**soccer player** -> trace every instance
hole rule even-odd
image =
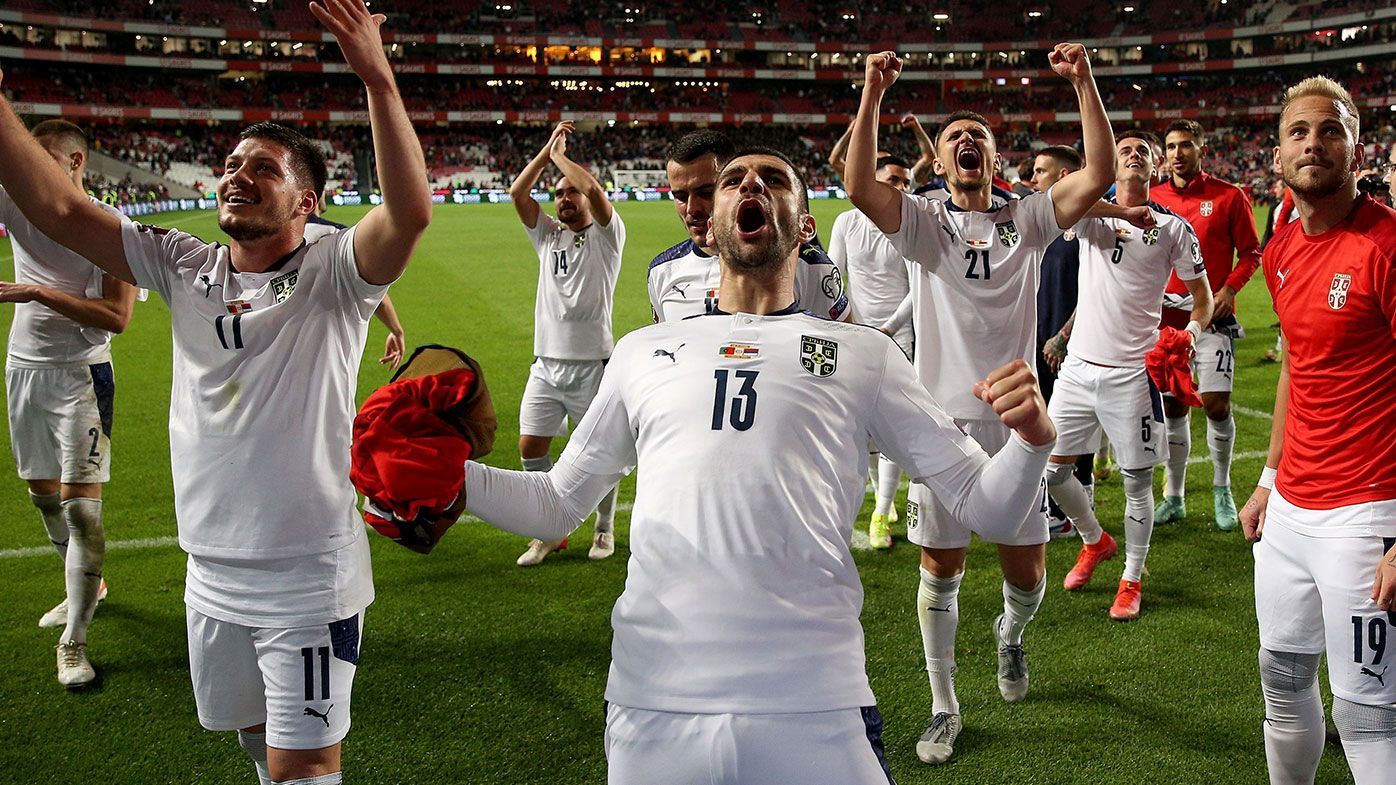
[[[549,139],[511,185],[512,202],[538,257],[540,267],[536,294],[533,362],[520,406],[520,453],[525,470],[546,471],[553,465],[549,451],[553,437],[563,432],[568,416],[578,423],[595,397],[612,347],[612,308],[626,237],[626,228],[602,186],[590,172],[567,157],[567,141],[575,126],[568,120],[558,124]],[[614,553],[614,517],[617,489],[613,489],[599,503],[589,559],[600,560]],[[563,174],[555,188],[557,219],[544,214],[530,192],[550,162]],[[553,540],[533,540],[517,561],[518,566],[538,566],[550,552],[566,547],[566,537]]]
[[[1312,784],[1325,741],[1324,712],[1317,679],[1321,655],[1326,652],[1335,723],[1356,785],[1389,784],[1396,767],[1396,654],[1396,439],[1396,257],[1396,212],[1357,192],[1356,175],[1363,157],[1357,108],[1345,87],[1325,77],[1311,77],[1287,89],[1283,100],[1275,158],[1297,207],[1298,219],[1277,228],[1264,253],[1263,270],[1285,338],[1266,468],[1240,516],[1245,537],[1254,540],[1256,609],[1259,624],[1261,685],[1265,706],[1263,730],[1271,785]]]
[[[688,239],[665,250],[652,260],[647,271],[647,285],[653,316],[658,323],[716,311],[722,269],[708,235],[718,174],[736,149],[729,138],[715,131],[699,130],[685,135],[671,144],[667,153],[666,171],[675,207],[689,234]],[[795,271],[796,300],[803,309],[822,318],[847,321],[852,317],[841,271],[818,245],[813,224],[802,228],[800,259]]]
[[[935,147],[932,139],[914,114],[910,113],[901,116],[900,127],[912,131],[921,154],[915,163],[911,165],[909,172],[911,184],[907,190],[911,190],[927,184],[932,178],[935,159]],[[845,180],[846,159],[853,128],[851,124],[834,146],[829,155],[828,163],[840,180]],[[892,155],[886,151],[878,150],[878,159]]]
[[[851,200],[912,264],[916,369],[921,380],[961,427],[991,454],[1005,447],[1010,436],[983,401],[968,393],[972,380],[1015,358],[1031,365],[1036,349],[1035,297],[1044,249],[1096,205],[1111,180],[1110,127],[1082,45],[1061,43],[1048,55],[1053,70],[1073,84],[1080,102],[1087,166],[1062,178],[1049,191],[995,207],[991,199],[993,174],[1000,162],[988,122],[974,112],[953,112],[936,134],[936,170],[950,188],[950,202],[909,195],[874,178],[877,122],[883,95],[900,74],[901,62],[891,51],[867,56],[866,83],[851,143],[847,183]],[[907,537],[921,546],[921,567],[916,600],[933,699],[932,720],[917,745],[919,759],[935,765],[950,759],[962,722],[953,682],[959,591],[972,529],[921,486],[913,484],[908,495]],[[1045,496],[1039,486],[1036,505],[986,539],[996,544],[1003,576],[1004,613],[992,624],[998,652],[998,686],[1003,699],[1013,703],[1026,697],[1028,678],[1022,633],[1040,605],[1045,587]]]
[[[15,283],[0,282],[0,302],[16,303],[5,366],[11,447],[20,475],[28,485],[30,501],[38,508],[49,538],[64,563],[66,598],[39,620],[40,627],[64,627],[56,650],[57,678],[64,687],[80,687],[97,677],[87,655],[87,631],[96,605],[107,593],[101,576],[106,543],[102,517],[102,485],[109,480],[114,387],[110,345],[112,334],[123,332],[131,317],[137,289],[97,268],[82,257],[50,239],[21,213],[5,190],[0,187],[0,224],[7,226],[14,254]],[[89,142],[80,128],[60,119],[36,124],[32,134],[45,153],[54,159],[74,188],[81,192]],[[125,220],[116,209],[88,197],[92,206],[120,222]]]
[[[847,271],[851,294],[858,320],[890,335],[907,356],[911,356],[913,339],[910,321],[911,307],[907,262],[881,231],[857,209],[844,211],[835,219],[830,235],[829,254],[834,263]],[[870,464],[874,464],[875,507],[868,529],[870,544],[874,549],[886,549],[892,546],[890,524],[895,518],[895,498],[902,471],[890,458],[873,449],[869,456]],[[909,167],[903,159],[893,156],[878,157],[875,176],[879,181],[905,192],[911,188],[912,176]]]
[[[1057,374],[1066,355],[1072,327],[1072,317],[1076,308],[1079,270],[1079,240],[1073,231],[1053,240],[1044,252],[1037,298],[1037,339],[1039,344],[1036,356],[1037,374],[1044,398],[1050,402]],[[1056,145],[1043,148],[1033,158],[1030,184],[1034,192],[1045,192],[1063,177],[1082,168],[1084,162],[1079,152],[1070,146]],[[1049,500],[1050,533],[1055,538],[1072,536],[1071,522],[1053,500]],[[1094,497],[1093,455],[1084,455],[1075,466],[1074,473],[1085,489],[1088,499]]]
[[[1222,531],[1234,530],[1238,521],[1231,489],[1230,471],[1235,433],[1230,401],[1233,384],[1236,296],[1260,265],[1260,244],[1250,200],[1242,188],[1210,176],[1201,167],[1208,148],[1203,127],[1194,120],[1176,120],[1167,127],[1164,142],[1170,178],[1150,191],[1152,200],[1186,220],[1197,234],[1213,293],[1214,306],[1212,321],[1198,338],[1193,365],[1207,420],[1207,442],[1213,468],[1213,505],[1215,525]],[[1189,407],[1169,395],[1163,398],[1168,446],[1164,497],[1153,513],[1156,523],[1170,523],[1186,517],[1184,492],[1187,463],[1192,445]],[[1163,308],[1163,325],[1182,329],[1189,315],[1179,308]],[[1172,276],[1165,292],[1181,297],[1188,293],[1180,278]]]
[[[556,466],[547,473],[512,472],[466,463],[465,508],[501,528],[546,539],[565,535],[631,466],[639,467],[627,584],[612,614],[614,630],[605,735],[610,784],[805,783],[812,785],[868,785],[892,781],[881,751],[881,722],[866,675],[860,613],[863,594],[849,546],[852,520],[863,499],[869,437],[964,520],[990,536],[1008,532],[1031,509],[1053,433],[1029,366],[1019,358],[977,381],[973,390],[1015,434],[993,459],[961,432],[921,385],[897,344],[879,331],[802,314],[795,303],[794,274],[800,239],[814,224],[804,206],[805,182],[787,158],[772,149],[738,153],[722,169],[712,222],[723,266],[719,312],[634,330],[619,341],[596,398]]]
[[[352,228],[307,244],[303,232],[327,179],[324,161],[316,145],[290,129],[264,122],[245,129],[217,185],[219,224],[230,244],[207,243],[182,232],[125,224],[90,201],[26,133],[8,102],[0,101],[0,182],[32,223],[117,278],[152,289],[165,298],[171,312],[174,368],[170,422],[171,460],[180,544],[189,554],[185,588],[191,673],[200,722],[210,730],[239,730],[239,743],[255,761],[262,783],[329,785],[341,782],[341,743],[350,726],[351,691],[361,641],[362,613],[373,597],[368,545],[348,476],[356,378],[371,315],[387,286],[402,274],[433,212],[423,153],[402,102],[378,30],[385,17],[371,14],[360,0],[328,0],[308,7],[333,35],[352,70],[364,83],[383,200]]]
[[[1126,564],[1109,617],[1121,621],[1136,619],[1140,611],[1142,574],[1153,528],[1152,468],[1160,462],[1162,412],[1160,396],[1145,370],[1145,356],[1158,342],[1160,309],[1170,269],[1184,282],[1194,301],[1186,331],[1194,344],[1212,315],[1211,295],[1196,236],[1186,221],[1148,201],[1155,163],[1154,135],[1144,130],[1123,131],[1117,139],[1116,202],[1130,208],[1145,206],[1156,212],[1157,226],[1143,231],[1116,218],[1088,218],[1073,228],[1081,243],[1079,298],[1067,357],[1062,364],[1049,410],[1062,432],[1048,476],[1049,491],[1081,535],[1084,544],[1077,561],[1063,582],[1067,590],[1078,590],[1088,582],[1099,563],[1113,557],[1118,547],[1098,522],[1072,469],[1081,455],[1097,450],[1101,429],[1109,438],[1121,467],[1125,497]]]

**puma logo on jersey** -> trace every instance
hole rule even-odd
[[[1360,674],[1377,679],[1380,684],[1384,687],[1384,674],[1388,667],[1383,667],[1381,673],[1378,673],[1365,666],[1360,669]]]
[[[677,362],[676,353],[686,345],[686,343],[684,343],[672,350],[659,349],[654,350],[652,357],[666,357],[675,363]]]
[[[328,714],[333,708],[334,704],[331,704],[325,711],[324,713],[317,711],[313,708],[308,706],[304,708],[303,715],[308,716],[312,716],[322,720],[327,728],[329,727]]]
[[[686,297],[686,290],[690,284],[680,284],[676,283],[671,286],[671,290],[676,292],[682,297]]]
[[[1285,283],[1285,279],[1288,273],[1288,270],[1276,270],[1276,277],[1279,282],[1277,289],[1281,289]]]
[[[208,298],[212,288],[216,286],[222,290],[224,286],[220,283],[213,283],[207,274],[199,275],[199,281],[206,286],[205,297]]]

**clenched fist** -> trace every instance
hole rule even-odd
[[[1047,415],[1047,407],[1032,369],[1021,359],[1016,359],[990,373],[986,379],[975,384],[973,390],[975,395],[991,407],[1005,425],[1014,430],[1027,442],[1036,446],[1042,446],[1056,440],[1056,430]]]

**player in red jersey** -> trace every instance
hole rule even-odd
[[[1264,272],[1285,337],[1267,465],[1257,488],[1240,517],[1247,537],[1260,540],[1254,550],[1261,681],[1265,705],[1264,737],[1271,784],[1312,783],[1325,740],[1323,708],[1316,680],[1320,654],[1327,653],[1334,717],[1356,785],[1390,783],[1396,763],[1396,566],[1396,344],[1396,211],[1357,193],[1356,174],[1363,156],[1355,104],[1341,84],[1316,76],[1286,91],[1276,157],[1293,198],[1299,219],[1277,229],[1264,254]]]
[[[1207,419],[1207,442],[1213,466],[1213,495],[1215,522],[1220,531],[1231,531],[1237,526],[1237,514],[1231,491],[1230,470],[1236,428],[1229,403],[1234,379],[1235,297],[1260,265],[1261,251],[1250,200],[1241,188],[1203,172],[1201,163],[1207,149],[1205,132],[1197,121],[1182,119],[1168,125],[1164,141],[1170,178],[1151,192],[1152,199],[1190,223],[1198,237],[1209,281],[1214,288],[1213,321],[1198,339],[1193,366]],[[1168,447],[1164,496],[1153,514],[1157,524],[1179,521],[1185,517],[1184,492],[1187,461],[1191,450],[1190,408],[1173,397],[1164,398]],[[1162,324],[1180,329],[1187,325],[1191,304],[1180,307],[1164,307]],[[1187,297],[1188,289],[1176,275],[1171,276],[1166,291],[1166,304]]]

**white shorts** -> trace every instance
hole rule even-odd
[[[350,728],[350,699],[362,635],[362,613],[327,625],[292,628],[254,628],[217,620],[186,607],[191,676],[200,723],[206,729],[216,731],[234,730],[266,723],[267,745],[280,749],[318,749],[341,742]]]
[[[919,482],[912,482],[909,487],[906,527],[908,541],[924,547],[940,549],[955,549],[968,547],[972,538],[972,531],[954,518],[953,514],[939,502],[929,488]],[[1040,486],[1040,501],[1027,516],[1013,536],[1002,540],[991,540],[996,544],[1014,546],[1039,545],[1049,541],[1045,483]],[[956,424],[991,456],[995,455],[1007,444],[1011,434],[1010,429],[997,420],[957,420]]]
[[[583,416],[597,393],[606,363],[600,360],[576,361],[539,357],[532,363],[520,406],[520,435],[549,437],[566,435],[568,416],[574,423]]]
[[[1384,705],[1396,702],[1396,613],[1380,611],[1370,597],[1376,569],[1384,552],[1396,542],[1396,538],[1362,537],[1310,537],[1285,526],[1289,519],[1303,525],[1323,516],[1325,511],[1306,510],[1287,504],[1273,491],[1268,504],[1266,523],[1261,540],[1253,547],[1256,608],[1261,646],[1272,651],[1305,654],[1326,653],[1332,694],[1362,705]]]
[[[662,712],[609,705],[606,712],[605,737],[609,785],[838,785],[887,785],[894,782],[882,748],[882,717],[875,706],[813,713],[771,714],[695,714]]]
[[[1069,355],[1062,365],[1047,411],[1058,432],[1054,455],[1071,456],[1095,453],[1099,450],[1102,429],[1112,445],[1118,465],[1126,469],[1152,468],[1166,460],[1161,447],[1164,442],[1162,399],[1144,368],[1120,368],[1095,365]]]
[[[114,378],[111,362],[87,366],[45,368],[41,369],[7,367],[5,375],[12,451],[21,478],[27,480],[57,480],[70,484],[105,484],[110,478],[111,436],[114,390]]]
[[[1194,373],[1197,379],[1199,393],[1231,393],[1233,388],[1234,364],[1234,339],[1230,331],[1217,332],[1210,328],[1201,333],[1194,347],[1195,353],[1192,364]]]

